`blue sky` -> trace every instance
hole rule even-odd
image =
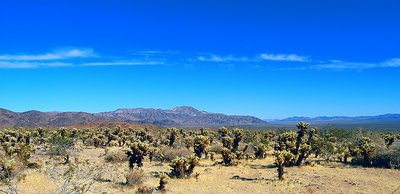
[[[400,113],[400,21],[399,2],[387,0],[313,0],[300,1],[295,0],[267,1],[188,0],[152,1],[116,0],[111,1],[87,0],[52,1],[40,0],[35,1],[1,0],[0,7],[0,107],[16,111],[38,110],[45,111],[79,111],[96,112],[113,110],[123,107],[137,107],[168,108],[185,105],[212,112],[252,115],[267,119],[282,118],[292,116],[347,115],[374,115],[388,113]]]

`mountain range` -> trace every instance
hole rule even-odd
[[[186,106],[181,106],[170,109],[136,108],[123,108],[108,112],[93,113],[79,112],[42,112],[33,110],[25,112],[15,112],[4,109],[0,109],[0,127],[25,127],[29,128],[40,127],[57,127],[91,123],[108,122],[121,122],[130,123],[149,124],[163,126],[188,127],[197,127],[228,126],[262,126],[267,124],[267,122],[258,118],[251,116],[246,116],[228,115],[217,113],[211,113],[204,111],[198,110],[192,107]]]
[[[382,114],[384,115],[370,116],[357,116],[353,117],[345,116],[332,116],[330,117],[326,116],[312,117],[291,117],[279,120],[274,120],[274,122],[295,122],[304,121],[311,122],[330,121],[364,121],[383,120],[400,120],[400,114]]]

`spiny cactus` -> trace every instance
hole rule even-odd
[[[169,146],[172,147],[174,143],[177,136],[178,132],[176,128],[173,128],[169,129],[170,134],[169,137]]]
[[[375,152],[376,148],[374,144],[374,141],[368,137],[361,137],[361,138],[358,142],[358,147],[361,151],[361,153],[364,157],[364,163],[366,166],[370,166],[371,164],[371,157],[374,152]]]
[[[168,178],[163,172],[160,176],[159,187],[158,185],[157,190],[164,192],[166,191],[166,185],[168,184],[168,180],[167,180]]]
[[[255,145],[253,149],[254,151],[255,157],[260,159],[261,158],[265,158],[267,153],[267,148],[264,144],[260,143],[256,146]]]
[[[207,147],[208,147],[210,143],[209,138],[205,136],[199,135],[200,136],[196,136],[194,140],[194,151],[197,157],[201,158],[202,155],[205,154],[207,155]]]
[[[226,136],[222,138],[222,142],[223,146],[224,147],[230,150],[232,150],[233,144],[233,139],[230,137]]]
[[[295,156],[291,153],[287,151],[275,151],[274,154],[276,158],[277,171],[278,173],[279,180],[284,180],[284,167],[289,165],[293,161]]]
[[[199,163],[199,158],[198,158],[195,156],[190,156],[186,158],[184,157],[177,157],[173,160],[171,162],[170,167],[172,167],[171,171],[170,176],[174,178],[184,178],[191,177],[189,176],[193,173],[195,166],[197,166]]]
[[[129,151],[126,153],[129,158],[129,168],[133,170],[135,163],[140,169],[143,165],[143,161],[145,155],[146,156],[147,155],[149,150],[149,145],[146,143],[140,142],[136,142],[131,145],[131,151]]]
[[[222,138],[227,136],[228,134],[228,129],[226,127],[222,127],[218,129],[218,133],[220,138],[222,139]]]
[[[233,166],[238,164],[237,157],[237,155],[236,154],[231,152],[232,151],[226,148],[222,148],[221,153],[223,160],[224,161],[222,161],[224,165],[229,166]]]
[[[233,150],[236,150],[234,151],[238,150],[239,144],[239,142],[243,139],[243,135],[244,133],[243,129],[242,129],[237,128],[233,130],[234,138],[235,136],[233,143]]]

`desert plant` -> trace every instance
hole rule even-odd
[[[371,165],[371,157],[374,152],[376,148],[374,144],[374,141],[368,137],[361,137],[358,142],[358,148],[361,150],[361,154],[364,158],[364,165],[369,166]]]
[[[233,130],[234,138],[235,136],[233,143],[233,149],[234,151],[238,150],[239,144],[239,142],[243,139],[243,135],[244,133],[243,129],[241,129],[237,128]]]
[[[223,147],[228,148],[226,149],[232,150],[233,146],[233,139],[231,137],[227,136],[226,136],[221,139],[222,141]]]
[[[131,170],[126,174],[125,175],[126,181],[126,185],[131,186],[135,186],[139,185],[143,183],[143,180],[145,175],[143,171],[141,170]]]
[[[222,162],[224,165],[229,166],[234,166],[238,164],[237,157],[237,155],[236,154],[231,152],[232,151],[226,148],[223,148],[221,153],[223,161]]]
[[[157,190],[164,192],[166,191],[166,185],[168,184],[168,180],[167,180],[168,178],[163,172],[160,176],[159,187],[158,185]]]
[[[226,127],[222,127],[218,129],[218,133],[221,140],[222,138],[227,136],[228,134],[228,129]]]
[[[200,136],[196,136],[194,142],[194,151],[197,157],[202,158],[200,157],[204,154],[207,155],[207,147],[208,147],[210,143],[209,138],[205,136],[199,135]]]
[[[169,146],[172,147],[176,139],[177,135],[177,133],[178,133],[176,128],[172,128],[168,130],[170,131],[169,138]]]
[[[277,171],[278,173],[279,180],[284,180],[284,167],[289,165],[291,163],[295,156],[291,153],[287,151],[275,151],[274,154],[276,158]]]
[[[267,151],[267,147],[264,144],[260,143],[256,146],[254,146],[254,149],[253,147],[255,157],[260,159],[261,158],[265,158],[266,156]]]
[[[129,168],[133,170],[135,163],[140,169],[143,165],[143,161],[145,155],[146,156],[147,155],[149,150],[149,145],[146,143],[140,142],[136,142],[131,145],[131,151],[126,152],[126,153],[129,158]]]
[[[190,177],[190,176],[193,172],[194,168],[199,164],[199,159],[195,156],[190,156],[186,158],[184,157],[178,157],[171,161],[170,167],[172,167],[171,171],[170,176],[174,178],[185,178]]]

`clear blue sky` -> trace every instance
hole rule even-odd
[[[139,107],[168,108],[185,105],[212,112],[252,115],[267,119],[282,118],[292,116],[345,115],[374,115],[388,113],[400,113],[400,2],[387,0],[316,0],[312,1],[286,0],[275,1],[261,0],[257,1],[247,0],[172,0],[166,1],[102,0],[39,0],[35,1],[1,0],[0,8],[0,107],[16,111],[38,110],[43,111],[81,111],[96,112],[112,110],[123,107]]]

